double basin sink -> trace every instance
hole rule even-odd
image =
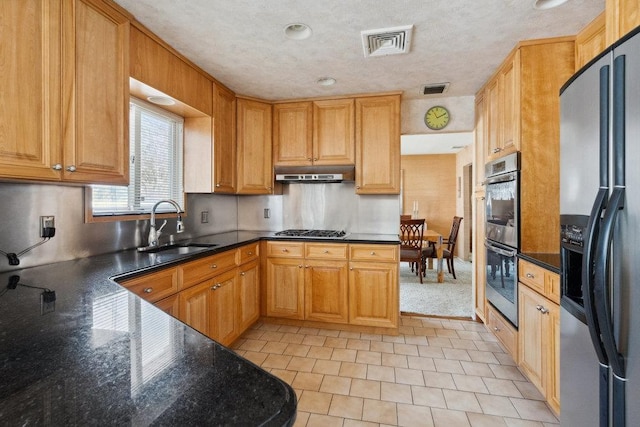
[[[176,243],[157,246],[146,246],[137,248],[137,252],[148,253],[157,253],[178,255],[181,254],[187,254],[199,252],[219,245],[216,244],[187,242]]]

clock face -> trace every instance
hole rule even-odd
[[[440,130],[447,126],[449,122],[450,118],[449,113],[447,109],[441,106],[434,106],[426,112],[424,117],[424,121],[427,127],[433,130]]]

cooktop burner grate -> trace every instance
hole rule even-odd
[[[343,230],[326,230],[292,229],[285,230],[275,233],[275,236],[284,237],[314,238],[333,238],[338,239],[343,238],[348,234]]]

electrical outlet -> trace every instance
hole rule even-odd
[[[208,223],[209,221],[209,212],[207,211],[201,211],[201,223]]]
[[[270,218],[270,210],[269,208],[265,208],[264,211],[264,218]]]
[[[40,237],[52,237],[55,233],[55,216],[40,216]]]

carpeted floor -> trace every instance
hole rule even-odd
[[[426,276],[421,285],[416,274],[411,271],[408,263],[404,262],[400,263],[400,312],[449,317],[471,317],[473,312],[472,303],[472,278],[473,264],[456,258],[455,265],[457,279],[448,273],[445,262],[444,283],[437,283],[437,276],[435,268],[426,272]]]

